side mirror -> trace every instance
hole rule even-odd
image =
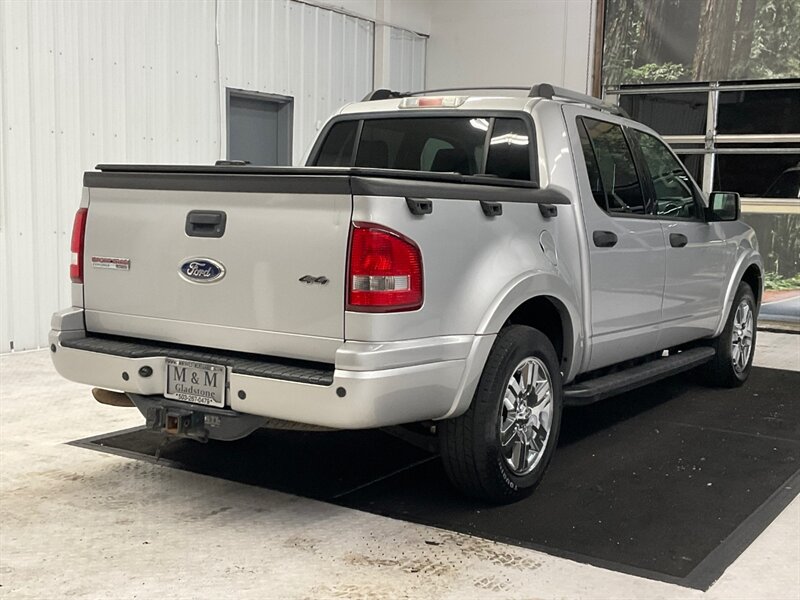
[[[711,192],[709,199],[709,206],[706,211],[707,217],[707,221],[734,221],[740,218],[740,195],[735,192]]]

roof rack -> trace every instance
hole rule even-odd
[[[619,106],[611,104],[595,97],[585,94],[545,83],[535,85],[530,88],[529,97],[536,97],[548,99],[558,98],[575,102],[586,104],[593,108],[629,118],[627,112]]]
[[[366,95],[362,101],[368,101],[407,97],[434,93],[451,92],[504,90],[527,91],[528,97],[550,99],[556,98],[584,104],[596,109],[629,118],[625,110],[620,107],[589,95],[544,83],[539,83],[529,88],[520,86],[462,87],[433,89],[410,92],[400,92],[387,89],[378,89]]]

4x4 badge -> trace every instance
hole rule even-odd
[[[311,275],[306,275],[298,279],[299,281],[305,283],[309,285],[316,284],[321,285],[325,285],[329,283],[329,279],[324,276],[320,276],[316,277]]]

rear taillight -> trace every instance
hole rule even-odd
[[[350,244],[347,309],[360,312],[391,312],[415,310],[423,305],[423,280],[422,257],[419,247],[412,241],[397,232],[382,226],[368,223],[353,223]]]
[[[80,208],[75,215],[71,239],[71,246],[72,258],[70,266],[70,278],[73,283],[83,283],[84,242],[86,222],[88,212],[88,208]]]

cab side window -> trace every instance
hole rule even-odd
[[[626,140],[621,126],[603,121],[581,117],[578,121],[578,128],[592,191],[596,201],[601,208],[611,214],[625,214],[642,215],[647,213],[644,194],[635,166],[632,152]]]
[[[633,137],[639,145],[654,192],[656,214],[667,217],[690,218],[698,218],[700,213],[696,188],[682,165],[667,148],[665,144],[652,135],[636,130],[630,130]]]

